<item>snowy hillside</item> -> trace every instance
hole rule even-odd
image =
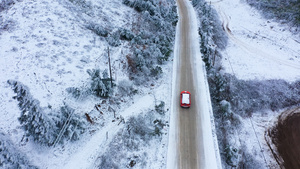
[[[299,82],[300,78],[300,52],[299,35],[295,33],[298,28],[271,18],[266,19],[265,16],[270,14],[265,11],[259,11],[242,0],[221,1],[217,0],[204,2],[200,0],[194,0],[193,3],[199,14],[199,35],[205,38],[200,41],[203,57],[207,65],[208,74],[208,78],[212,100],[219,144],[223,168],[229,168],[233,167],[242,168],[280,168],[271,152],[277,149],[270,150],[271,143],[266,131],[276,123],[277,116],[283,111],[300,105],[300,98],[298,94],[300,90]],[[263,6],[264,1],[248,1],[254,4],[259,8]],[[272,148],[276,146],[271,145]]]
[[[108,0],[0,0],[0,107],[1,111],[0,128],[0,168],[159,168],[166,168],[172,81],[171,76],[173,70],[172,63],[177,15],[176,2],[172,0]],[[250,168],[279,168],[265,138],[265,131],[271,127],[281,112],[292,107],[299,106],[300,100],[300,70],[300,39],[296,27],[266,18],[256,9],[247,4],[255,1],[235,0],[194,0],[190,1],[198,13],[198,21],[201,53],[206,65],[222,163],[223,168],[239,167]],[[111,84],[109,64],[111,64],[112,80]]]
[[[139,3],[133,0],[118,1],[55,0],[28,1],[16,0],[0,1],[0,72],[0,107],[2,111],[1,125],[0,148],[4,152],[1,156],[0,166],[6,168],[22,167],[26,168],[35,166],[39,168],[92,168],[116,166],[122,168],[129,166],[152,168],[164,168],[166,161],[169,99],[170,91],[171,57],[175,35],[175,27],[177,19],[176,9],[174,2],[153,0],[146,3]],[[110,83],[109,60],[110,59],[113,84]]]

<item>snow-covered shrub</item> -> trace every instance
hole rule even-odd
[[[160,66],[156,66],[155,68],[151,68],[150,72],[151,70],[151,76],[157,77],[162,74],[162,70]]]
[[[123,80],[119,82],[118,87],[118,91],[122,98],[122,96],[131,96],[137,92],[133,87],[133,83],[131,81],[125,80]]]
[[[0,5],[0,12],[1,12],[7,9],[14,4],[15,4],[15,0],[1,0]]]
[[[56,113],[56,119],[60,119],[58,120],[56,120],[56,125],[58,129],[59,134],[55,141],[58,143],[62,143],[65,141],[74,141],[79,140],[80,137],[79,136],[83,134],[85,132],[87,125],[85,118],[82,116],[84,115],[80,116],[78,114],[74,113],[75,110],[64,103],[64,106],[61,107],[59,113]]]
[[[106,40],[110,46],[116,47],[121,45],[120,36],[120,32],[118,31],[116,31],[114,32],[107,37],[106,36]]]
[[[91,83],[90,84],[90,89],[92,93],[99,97],[109,97],[112,92],[113,92],[111,83],[110,79],[111,80],[108,76],[107,70],[104,70],[101,77],[99,69],[94,69],[92,70],[88,69],[87,72],[90,76]]]
[[[133,38],[130,42],[132,47],[133,55],[127,55],[127,57],[129,68],[129,73],[130,79],[134,81],[138,85],[143,84],[149,82],[155,78],[158,78],[162,71],[158,64],[163,64],[169,58],[172,51],[175,37],[175,27],[178,20],[177,14],[176,7],[174,2],[163,2],[156,0],[123,0],[124,4],[133,8],[140,13],[139,17],[138,22],[133,24],[132,32],[135,34]]]
[[[71,3],[78,7],[80,7],[80,12],[83,13],[84,13],[90,16],[93,16],[93,5],[91,1],[85,0],[69,0]]]
[[[226,162],[229,166],[234,167],[236,167],[236,160],[235,160],[237,157],[237,152],[238,150],[236,148],[229,145],[228,144],[225,148],[223,153],[224,153],[226,158]]]
[[[122,28],[118,31],[120,31],[120,39],[123,40],[131,41],[134,37],[134,36],[133,32],[127,29]]]
[[[79,99],[82,95],[82,93],[80,89],[76,87],[70,87],[66,89],[67,92],[71,94],[74,98]]]
[[[128,137],[134,139],[134,137],[138,137],[137,136],[144,141],[149,141],[152,136],[153,131],[154,129],[152,128],[154,127],[149,124],[149,120],[145,120],[145,119],[142,115],[138,115],[140,116],[134,117],[134,116],[129,118],[126,123],[127,125],[127,131]]]
[[[120,152],[115,152],[115,156],[101,156],[99,159],[101,160],[99,166],[98,164],[98,168],[105,169],[118,169],[121,167],[118,167],[118,164],[121,164],[119,163],[114,160],[119,153],[120,155]]]
[[[149,112],[135,116],[130,117],[126,122],[124,128],[119,131],[112,140],[109,145],[106,152],[98,158],[97,164],[98,168],[126,168],[132,166],[138,168],[149,168],[147,166],[148,160],[147,162],[148,155],[144,147],[151,146],[150,142],[157,138],[159,142],[162,135],[162,128],[166,125],[164,121],[160,119],[154,119],[154,111],[149,111]]]
[[[223,120],[224,119],[228,119],[232,116],[232,112],[230,103],[228,101],[224,100],[223,99],[220,103],[221,111]]]
[[[3,20],[1,17],[0,20],[0,35],[1,33],[2,32],[7,31],[9,32],[13,30],[14,30],[16,23],[16,21],[12,20]]]
[[[272,168],[269,165],[270,164],[264,163],[260,160],[255,159],[255,156],[253,156],[253,152],[248,152],[250,151],[245,148],[247,147],[242,147],[241,149],[243,153],[239,159],[241,160],[238,162],[238,166],[240,166],[240,168],[250,168],[261,169],[270,168],[268,167]],[[261,156],[260,158],[262,158]]]
[[[163,101],[159,101],[161,102],[157,105],[155,105],[155,111],[162,115],[166,114],[165,113],[165,102]]]
[[[123,2],[124,4],[133,8],[139,12],[147,11],[152,15],[156,14],[155,13],[155,8],[153,0],[123,0]]]
[[[94,23],[90,23],[85,27],[88,29],[92,31],[98,35],[103,37],[107,37],[109,33],[108,30],[101,25]]]
[[[153,134],[156,135],[161,136],[163,134],[161,130],[162,130],[164,126],[166,126],[165,122],[162,120],[157,119],[153,121],[153,122],[155,126],[155,128]]]
[[[29,161],[26,156],[22,154],[20,150],[17,150],[11,140],[10,140],[8,135],[6,135],[2,132],[0,132],[0,168],[6,169],[10,168],[19,169],[30,169],[37,169],[38,167],[32,165]]]

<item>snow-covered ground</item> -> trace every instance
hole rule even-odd
[[[111,29],[130,26],[134,16],[134,10],[126,6],[120,1],[115,0],[107,1],[95,1],[87,2],[86,6],[87,10],[78,12],[79,8],[70,1],[42,0],[40,1],[17,1],[6,10],[1,12],[1,25],[8,24],[6,29],[0,31],[0,105],[1,111],[0,130],[9,136],[16,148],[26,155],[31,163],[40,168],[97,168],[94,163],[106,150],[108,145],[118,131],[126,126],[122,123],[118,124],[121,119],[115,119],[109,109],[110,105],[102,100],[92,97],[83,101],[75,101],[65,90],[69,87],[85,87],[89,76],[85,70],[98,68],[102,71],[108,69],[107,42],[84,26],[91,20]],[[44,148],[31,141],[27,142],[21,141],[24,133],[20,126],[18,119],[20,112],[17,101],[12,98],[15,94],[7,83],[9,79],[17,80],[28,86],[33,97],[40,101],[42,108],[50,105],[54,108],[59,108],[65,101],[75,109],[75,113],[82,115],[91,112],[96,112],[95,105],[101,103],[103,116],[99,113],[94,117],[104,119],[104,125],[101,121],[95,125],[76,142],[49,148]],[[170,93],[172,62],[161,67],[165,73],[162,79],[152,86],[141,87],[137,89],[138,94],[130,98],[121,99],[122,104],[114,106],[117,117],[123,117],[125,121],[131,116],[137,115],[154,109],[155,105],[162,101],[166,103],[165,108],[167,112],[163,120],[168,121],[168,109],[170,105]],[[148,152],[149,159],[148,164],[156,168],[164,168],[166,160],[168,126],[164,126],[161,144],[153,143],[144,151]],[[124,54],[129,50],[125,42],[120,47],[110,48],[113,78],[118,82],[127,79]],[[95,8],[94,11],[87,8]]]
[[[251,7],[243,0],[207,0],[217,11],[220,18],[223,24],[223,27],[229,38],[229,42],[227,47],[222,53],[223,56],[222,63],[225,72],[234,75],[239,79],[246,80],[258,80],[281,79],[290,82],[294,82],[300,79],[300,36],[291,33],[286,25],[263,18],[257,10]],[[254,159],[260,162],[259,168],[277,168],[279,167],[275,161],[265,141],[265,131],[274,124],[278,115],[283,111],[274,112],[270,110],[261,110],[263,111],[254,113],[252,117],[248,118],[242,119],[242,125],[239,130],[233,131],[231,143],[237,147],[243,145],[247,145],[245,149],[252,155]]]
[[[0,106],[1,112],[0,129],[11,138],[15,146],[28,157],[32,164],[42,168],[93,168],[93,161],[105,151],[106,146],[122,126],[123,124],[117,125],[118,122],[110,122],[114,119],[108,110],[108,105],[104,105],[104,117],[107,121],[104,127],[96,127],[97,131],[83,135],[79,141],[50,149],[37,146],[32,142],[22,142],[23,131],[17,119],[20,113],[16,100],[11,98],[15,95],[7,83],[7,80],[11,79],[20,81],[29,87],[32,95],[41,102],[41,106],[51,106],[57,109],[65,100],[76,109],[76,113],[91,112],[100,101],[93,98],[81,103],[75,102],[69,97],[65,89],[69,87],[75,87],[84,86],[88,76],[85,70],[96,68],[107,69],[107,43],[89,30],[84,27],[84,23],[92,18],[106,25],[110,23],[109,27],[126,27],[133,17],[133,10],[123,5],[121,1],[116,0],[92,2],[92,8],[97,8],[99,12],[93,13],[88,9],[80,15],[75,11],[66,8],[69,4],[55,0],[36,1],[18,1],[7,10],[1,12],[1,25],[9,24],[0,33]],[[248,6],[244,1],[236,0],[217,0],[211,2],[219,13],[230,38],[229,45],[223,53],[223,65],[226,72],[236,75],[239,79],[283,79],[291,82],[300,79],[300,40],[299,36],[292,35],[284,25],[268,20],[263,19],[256,10]],[[119,114],[125,118],[152,109],[157,101],[165,101],[166,109],[170,109],[172,62],[163,67],[164,74],[162,80],[153,86],[139,89],[140,93],[132,98],[124,98],[124,103],[118,108]],[[265,111],[249,119],[243,120],[244,130],[236,131],[240,138],[247,138],[247,148],[253,152],[258,160],[265,161],[272,166],[276,165],[264,141],[264,131],[280,112]],[[150,157],[148,163],[153,164],[153,168],[165,168],[168,142],[167,135],[162,137],[161,145],[153,144],[145,149]],[[112,48],[110,52],[112,57],[113,73],[117,81],[124,78],[123,60],[119,57],[129,49],[123,45],[117,48]],[[164,127],[164,134],[168,134],[168,127]],[[168,120],[168,111],[164,118]]]
[[[264,19],[256,9],[250,7],[246,2],[239,0],[225,0],[223,1],[211,1],[213,7],[217,10],[224,27],[225,28],[230,40],[226,49],[223,53],[223,59],[222,64],[224,67],[226,72],[236,75],[240,79],[260,80],[273,79],[283,79],[287,81],[294,81],[300,79],[300,39],[299,35],[293,35],[287,26],[273,21]]]

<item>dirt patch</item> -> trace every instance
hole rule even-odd
[[[280,168],[284,168],[288,169],[293,168],[300,168],[300,155],[299,157],[300,151],[300,108],[296,108],[294,109],[285,111],[279,116],[277,124],[271,129],[267,131],[267,133],[271,138],[271,140],[277,150],[272,149],[273,154],[275,158],[280,166]]]

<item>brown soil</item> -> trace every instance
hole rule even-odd
[[[292,169],[299,169],[300,167],[300,108],[296,108],[296,109],[289,110],[284,112],[279,116],[278,121],[278,122],[275,127],[269,130],[268,133],[271,138],[274,145],[276,146],[278,154],[274,151],[274,156],[281,167],[281,168]]]

